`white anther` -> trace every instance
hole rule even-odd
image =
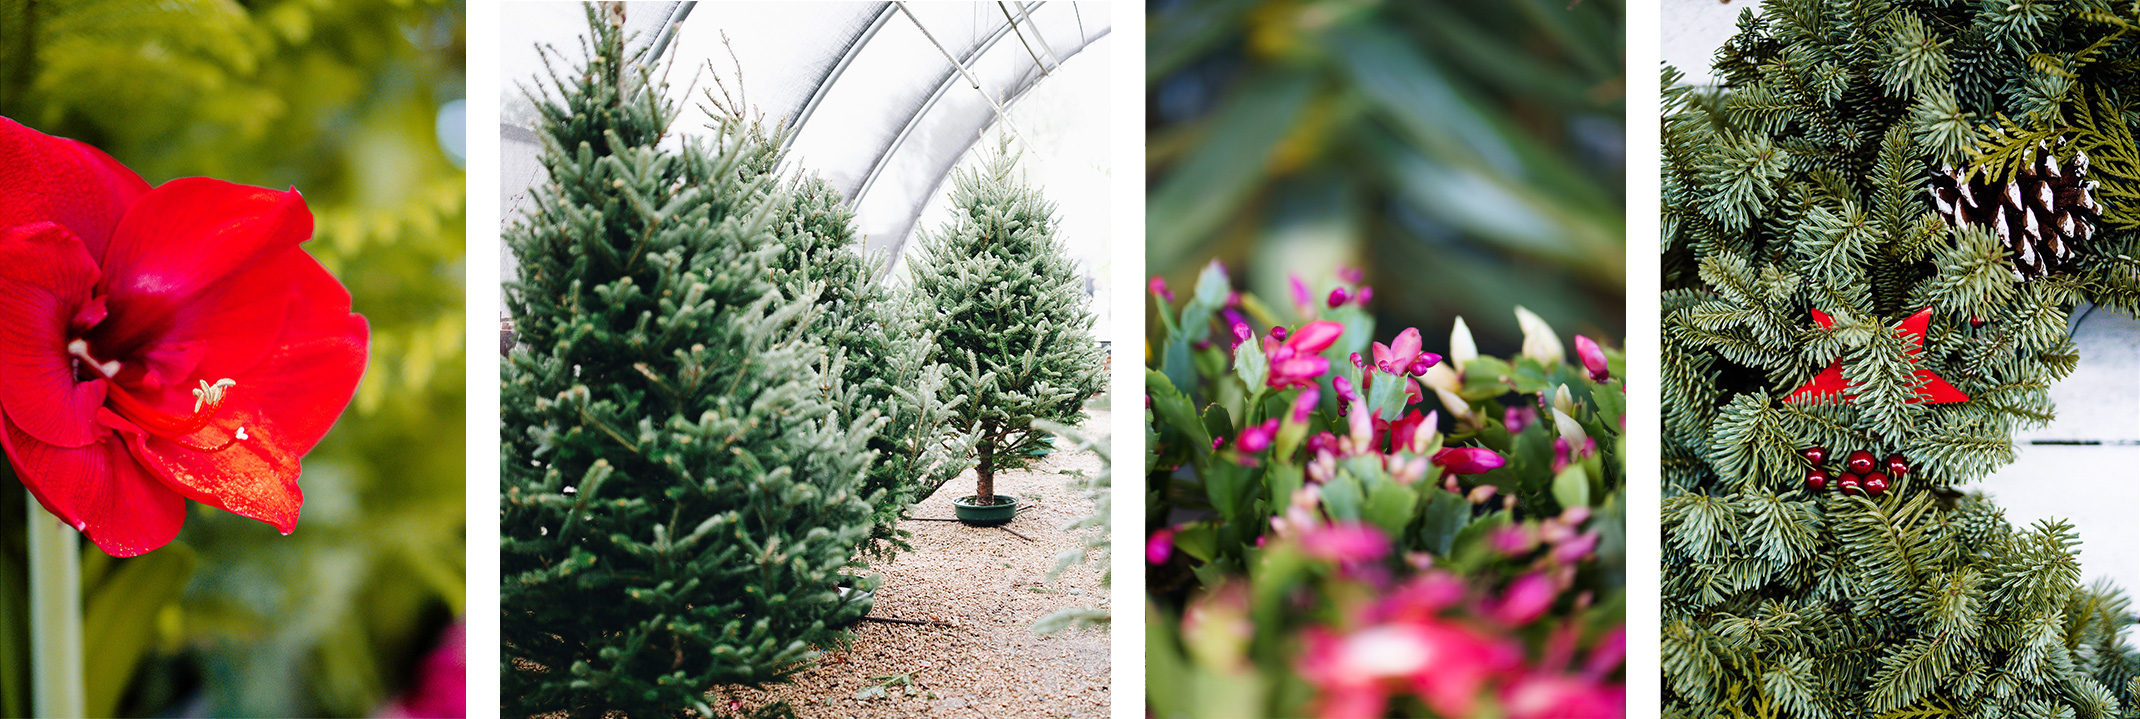
[[[86,341],[82,339],[74,339],[67,346],[69,354],[87,363],[108,379],[115,377],[120,368],[120,363],[116,360],[100,362],[90,355]]]
[[[246,440],[250,438],[244,427],[241,426],[236,429],[235,438],[238,440]]]
[[[205,380],[200,381],[200,388],[193,390],[196,401],[193,411],[197,413],[202,409],[203,405],[211,405],[219,404],[224,396],[227,388],[235,386],[235,381],[228,378],[223,378],[211,385]],[[239,439],[245,439],[241,432]]]

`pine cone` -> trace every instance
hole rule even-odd
[[[2057,270],[2072,260],[2076,247],[2086,245],[2104,209],[2091,195],[2098,183],[2086,179],[2089,166],[2087,155],[2076,148],[2071,159],[2062,166],[2056,159],[2057,152],[2039,140],[2037,158],[2010,182],[1969,181],[1970,172],[1945,165],[1931,176],[1929,188],[1935,207],[1951,227],[1962,228],[1987,224],[2012,254],[2010,269],[2018,281],[2032,280]]]

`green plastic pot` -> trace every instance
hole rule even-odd
[[[999,494],[992,497],[998,504],[986,505],[977,504],[975,496],[965,496],[954,499],[953,503],[956,517],[963,522],[976,525],[993,525],[1005,523],[1011,520],[1016,514],[1019,504],[1015,498]]]

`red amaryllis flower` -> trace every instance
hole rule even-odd
[[[139,176],[93,147],[36,132],[0,117],[0,366],[11,378],[0,386],[0,441],[21,480],[42,505],[113,556],[133,556],[164,546],[182,527],[188,498],[293,531],[300,506],[299,459],[320,440],[350,400],[365,364],[368,325],[351,311],[348,291],[297,245],[312,235],[312,218],[299,194],[189,177],[151,189]]]

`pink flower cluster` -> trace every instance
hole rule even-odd
[[[1624,717],[1625,685],[1610,679],[1625,658],[1625,627],[1615,627],[1593,643],[1580,669],[1570,671],[1581,637],[1581,626],[1565,619],[1549,630],[1547,642],[1537,657],[1529,657],[1514,630],[1539,622],[1570,585],[1564,578],[1543,570],[1523,574],[1497,592],[1473,587],[1446,569],[1429,569],[1399,583],[1377,582],[1371,593],[1332,591],[1329,596],[1378,596],[1346,610],[1345,627],[1312,626],[1304,634],[1305,649],[1295,661],[1297,673],[1318,690],[1310,708],[1317,717],[1383,717],[1392,698],[1412,695],[1440,716],[1474,716],[1483,697],[1494,696],[1509,717],[1532,719],[1551,717]],[[1302,533],[1297,540],[1308,556],[1341,565],[1380,558],[1389,552],[1389,541],[1371,526],[1349,523],[1318,527]],[[1587,592],[1573,599],[1579,606],[1589,602]],[[1347,572],[1344,577],[1373,577],[1377,575]],[[1539,561],[1558,564],[1556,554]]]

